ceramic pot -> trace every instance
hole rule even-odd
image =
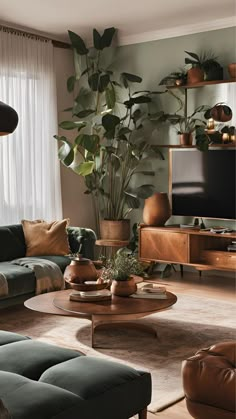
[[[117,221],[109,220],[101,220],[100,223],[100,231],[101,239],[106,240],[118,240],[122,241],[129,240],[130,236],[130,220],[126,219],[122,220],[115,220]]]
[[[133,277],[130,277],[128,280],[122,281],[113,280],[111,286],[111,293],[117,296],[121,296],[123,297],[128,296],[136,292],[137,290],[137,286]]]
[[[235,79],[236,79],[236,63],[232,63],[228,65],[228,70],[230,77],[230,78]]]
[[[211,110],[210,112],[211,116],[215,121],[220,122],[226,122],[231,120],[232,118],[232,111],[230,107],[226,105],[222,104],[216,104]]]
[[[80,257],[76,258],[74,258],[71,262],[66,268],[64,273],[64,277],[65,281],[76,283],[82,283],[86,281],[96,281],[98,277],[98,274],[96,269],[92,261],[91,260]]]
[[[194,68],[189,69],[187,73],[187,84],[193,84],[198,83],[204,81],[204,72],[201,68],[197,67],[192,67]]]
[[[181,133],[179,137],[180,139],[180,145],[185,145],[183,146],[192,145],[193,140],[192,133]]]
[[[143,212],[143,220],[145,224],[155,226],[163,226],[167,220],[168,220],[171,215],[171,210],[169,201],[167,193],[160,192],[162,193],[155,193],[150,197],[145,200],[145,202]]]

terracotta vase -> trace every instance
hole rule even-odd
[[[197,67],[192,67],[194,68],[189,69],[187,73],[187,84],[193,84],[201,82],[204,80],[204,72],[201,68]]]
[[[80,257],[73,259],[70,264],[66,268],[64,273],[64,277],[65,281],[69,282],[78,283],[82,283],[86,281],[96,281],[98,277],[98,274],[96,269],[92,261],[91,260]]]
[[[228,71],[231,79],[236,79],[236,63],[232,63],[228,65]]]
[[[123,297],[128,296],[136,292],[137,290],[137,286],[133,277],[130,277],[128,280],[122,281],[113,280],[111,286],[111,293],[117,296],[121,296]]]
[[[122,241],[129,240],[130,236],[130,221],[129,219],[125,219],[123,220],[119,220],[115,221],[111,220],[101,220],[100,223],[100,231],[101,239],[106,240],[118,240]]]
[[[163,226],[167,220],[168,220],[171,215],[171,209],[167,193],[160,192],[162,193],[155,193],[150,197],[145,200],[145,203],[143,211],[143,220],[145,224],[155,226]]]
[[[187,146],[192,145],[193,140],[192,133],[181,133],[179,137],[180,139],[180,145],[182,145]]]
[[[214,120],[214,121],[221,122],[227,122],[231,120],[232,118],[232,111],[230,107],[226,105],[222,104],[216,104],[211,110],[210,112],[211,116]],[[226,110],[227,112],[227,113],[225,112]]]

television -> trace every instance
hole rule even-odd
[[[196,149],[186,149],[171,149],[169,153],[169,190],[172,209],[172,215],[183,216],[201,217],[219,219],[234,220],[236,216],[235,176],[236,150],[231,148],[224,149],[220,148],[211,149],[205,152],[202,152]]]

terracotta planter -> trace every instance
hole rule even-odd
[[[129,240],[130,236],[130,220],[126,219],[124,220],[115,221],[111,220],[101,220],[100,223],[100,231],[101,239],[106,240],[118,240],[122,241]]]
[[[192,133],[182,133],[182,135],[181,133],[179,137],[180,139],[180,145],[187,146],[192,145],[193,140]]]
[[[228,65],[228,70],[230,77],[230,78],[235,79],[236,79],[236,63],[232,63]]]
[[[204,80],[204,72],[201,68],[197,67],[192,67],[194,68],[189,69],[187,73],[187,84],[193,84],[201,82]]]
[[[131,277],[127,280],[123,281],[119,281],[113,280],[111,286],[111,293],[117,296],[124,296],[122,297],[128,296],[136,292],[137,290],[137,286],[133,277]]]
[[[76,258],[71,261],[70,265],[67,266],[64,273],[64,277],[65,281],[69,282],[78,283],[82,283],[86,281],[96,281],[98,277],[98,274],[96,269],[92,261],[88,259],[82,258]]]
[[[145,203],[143,211],[143,220],[145,224],[155,226],[163,226],[167,220],[168,220],[171,215],[171,210],[169,201],[167,193],[160,192],[162,193],[155,193],[150,197],[145,200]]]

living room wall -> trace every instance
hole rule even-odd
[[[171,72],[176,71],[184,64],[185,50],[195,52],[211,50],[217,57],[224,69],[225,78],[228,78],[227,63],[236,62],[236,27],[224,29],[149,42],[118,47],[115,55],[114,66],[118,71],[124,71],[136,74],[143,78],[143,83],[134,88],[138,90],[144,89],[158,90],[160,80]],[[90,197],[83,194],[84,186],[82,179],[71,171],[62,167],[61,173],[63,208],[64,216],[70,218],[72,224],[94,228],[94,219]],[[59,121],[66,118],[62,110],[71,105],[72,96],[66,92],[66,78],[73,73],[73,63],[71,51],[55,49],[55,59],[57,78]],[[228,88],[210,86],[203,89],[194,90],[194,94],[189,95],[189,112],[200,104],[213,105],[220,101],[227,101]],[[156,191],[168,191],[168,151],[164,148],[165,161],[155,159],[152,166],[156,171],[156,176],[154,180]],[[177,134],[174,129],[164,126],[154,133],[151,140],[157,144],[178,144]],[[173,99],[164,100],[160,97],[160,107],[168,111],[169,107],[177,106]],[[142,208],[133,212],[132,222],[142,222]],[[173,216],[170,222],[184,222],[180,219],[175,220]],[[236,124],[236,120],[234,118],[231,123]],[[232,89],[233,85],[228,85]]]

